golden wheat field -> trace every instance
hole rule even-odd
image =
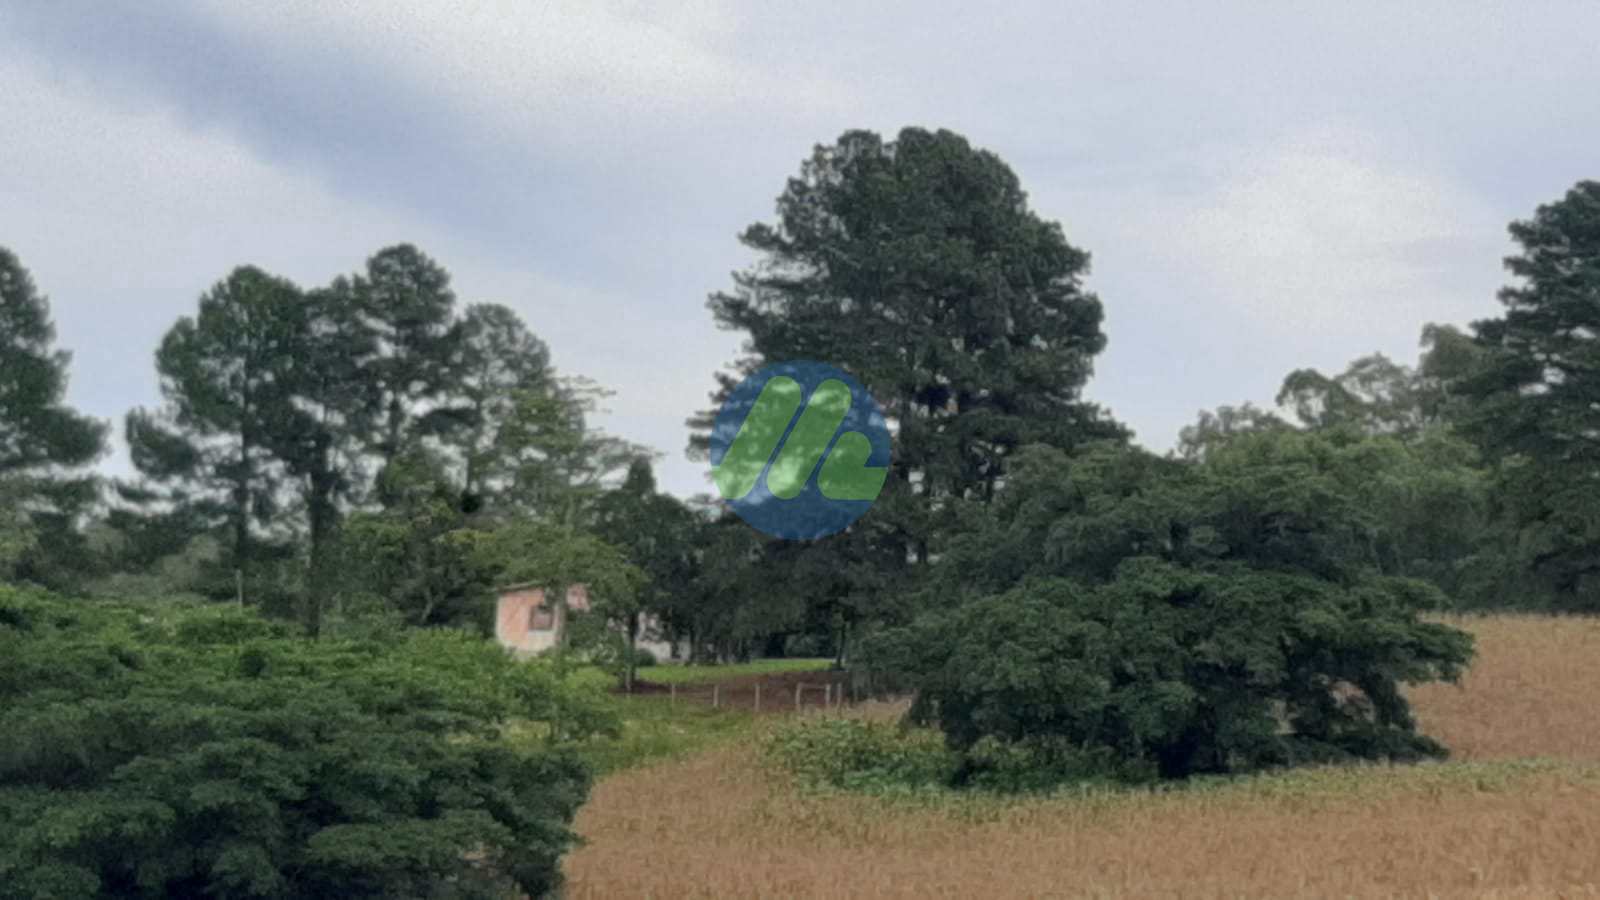
[[[1198,791],[1103,793],[1013,801],[964,798],[943,803],[801,793],[763,767],[748,742],[613,776],[600,784],[576,823],[588,843],[568,858],[568,897],[1248,897],[1357,896],[1600,897],[1600,619],[1500,616],[1454,620],[1478,636],[1479,658],[1460,686],[1427,686],[1412,692],[1422,727],[1454,749],[1451,762],[1410,767],[1323,769],[1262,776]]]

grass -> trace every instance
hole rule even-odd
[[[703,751],[751,734],[757,719],[745,708],[726,705],[720,709],[698,702],[673,703],[661,696],[626,696],[608,693],[603,700],[622,723],[620,737],[593,737],[581,750],[600,777],[649,763],[659,762]],[[656,666],[639,669],[639,679],[662,684],[673,683],[691,687],[751,677],[824,670],[832,665],[829,659],[777,659],[715,666]],[[596,666],[577,669],[573,676],[580,685],[599,690],[609,690],[617,679]],[[540,735],[531,726],[522,726],[523,738],[536,741]]]
[[[834,662],[830,659],[766,659],[743,663],[716,665],[660,665],[638,669],[638,677],[642,680],[659,684],[705,684],[754,676],[774,675],[798,672],[821,671],[829,669]]]
[[[969,897],[1377,896],[1600,897],[1600,708],[1600,619],[1505,616],[1453,620],[1478,635],[1480,658],[1460,686],[1429,685],[1411,691],[1422,728],[1455,750],[1449,763],[1309,769],[1150,791],[1101,790],[1045,797],[941,796],[900,799],[800,790],[760,762],[752,740],[716,740],[661,764],[621,770],[600,783],[576,825],[589,842],[566,859],[570,897]],[[739,715],[680,708],[673,715]]]
[[[750,732],[755,718],[747,712],[687,704],[674,706],[657,698],[617,696],[609,699],[623,724],[620,738],[595,738],[582,751],[597,773],[602,776],[633,767],[701,752]]]

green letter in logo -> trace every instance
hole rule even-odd
[[[746,380],[726,402],[713,430],[713,479],[719,491],[745,519],[765,531],[781,537],[812,538],[839,531],[853,521],[882,490],[889,469],[882,461],[888,449],[888,430],[875,403],[849,375],[831,366],[803,362],[778,364]],[[753,495],[765,474],[767,493]],[[808,493],[807,486],[815,473],[816,489]],[[871,464],[876,447],[880,463]],[[806,384],[814,385],[806,397]]]

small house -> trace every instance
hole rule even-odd
[[[574,585],[568,589],[566,606],[548,602],[544,588],[531,584],[516,584],[498,590],[494,632],[497,642],[522,656],[534,655],[556,648],[566,627],[566,610],[585,611],[589,610],[589,595],[585,585]],[[659,621],[648,615],[641,620],[635,644],[638,649],[648,651],[658,662],[668,662],[686,657],[686,647],[680,642],[677,646],[664,639]]]

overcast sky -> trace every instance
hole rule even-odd
[[[1331,370],[1368,351],[1414,362],[1421,325],[1494,315],[1508,223],[1600,171],[1600,3],[1229,4],[1023,3],[997,14],[978,4],[846,4],[532,2],[477,4],[383,3],[65,2],[0,6],[0,243],[16,251],[52,302],[61,344],[74,352],[70,402],[118,424],[127,408],[159,401],[152,354],[163,332],[233,266],[251,262],[310,286],[356,269],[380,246],[413,241],[451,270],[460,299],[499,301],[519,310],[565,372],[590,376],[616,391],[606,429],[661,450],[660,482],[679,495],[708,491],[703,465],[686,461],[684,418],[705,405],[713,371],[736,354],[739,336],[715,329],[703,301],[750,260],[735,236],[749,222],[772,219],[775,198],[812,146],[858,126],[891,134],[906,125],[952,128],[1013,165],[1037,210],[1094,257],[1088,284],[1104,300],[1109,344],[1088,391],[1159,451],[1204,407],[1271,398],[1285,372],[1305,364]],[[126,471],[120,448],[106,468]]]

